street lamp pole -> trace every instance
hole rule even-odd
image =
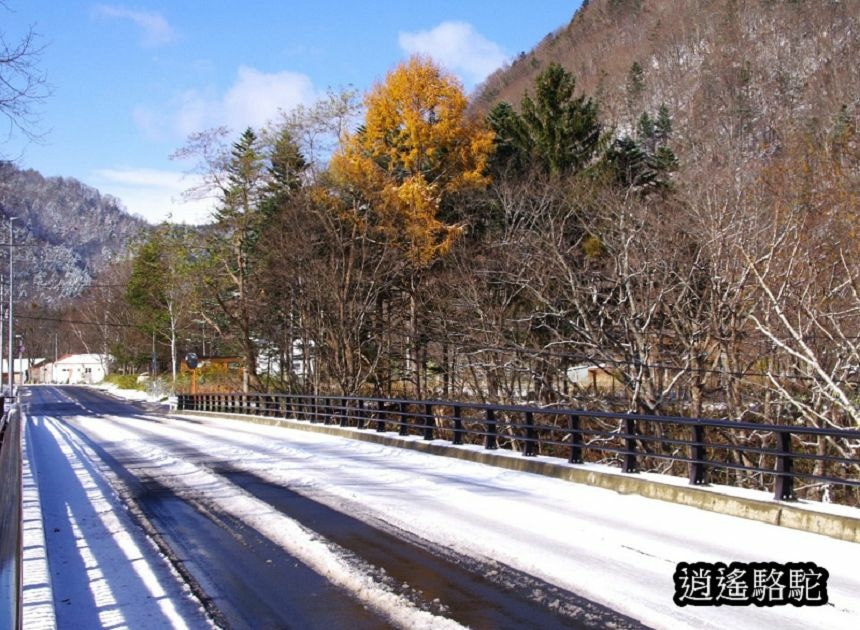
[[[17,217],[9,217],[9,286],[8,323],[8,370],[9,396],[14,397],[14,375],[13,352],[14,335],[13,334],[13,222]]]

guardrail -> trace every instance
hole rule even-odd
[[[795,501],[798,479],[828,489],[837,488],[856,505],[860,496],[860,431],[856,430],[644,415],[529,406],[497,405],[433,400],[423,401],[366,397],[344,397],[278,394],[232,393],[228,394],[179,394],[177,410],[186,410],[279,417],[383,432],[393,430],[401,435],[420,434],[425,440],[446,439],[453,444],[482,443],[485,449],[507,448],[518,451],[527,457],[542,454],[566,458],[571,463],[600,462],[618,465],[625,474],[647,469],[672,474],[686,474],[691,484],[700,485],[717,482],[729,485],[751,485],[772,489],[776,500]]]
[[[21,603],[22,517],[21,452],[20,419],[18,412],[12,412],[4,415],[0,423],[0,630],[21,628]]]

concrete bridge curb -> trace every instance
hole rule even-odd
[[[372,430],[313,423],[289,419],[226,413],[189,411],[185,410],[175,415],[224,418],[337,436],[481,463],[506,469],[532,473],[616,491],[621,494],[632,494],[822,535],[860,544],[860,509],[806,501],[789,502],[777,501],[764,492],[723,486],[692,486],[687,479],[651,473],[624,473],[611,467],[591,464],[571,464],[557,458],[543,457],[525,457],[519,453],[503,450],[486,450],[480,445],[454,445],[442,440],[425,441],[419,436],[400,436],[393,433],[379,433]]]

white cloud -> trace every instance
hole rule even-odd
[[[201,200],[185,201],[182,193],[199,183],[199,179],[179,172],[162,170],[124,168],[126,169],[102,169],[95,172],[90,183],[103,193],[109,194],[120,199],[130,213],[138,215],[154,225],[166,220],[176,223],[183,223],[197,225],[210,222],[214,207],[213,200]]]
[[[248,66],[240,66],[233,84],[224,92],[220,94],[211,89],[204,91],[192,89],[179,94],[163,107],[137,106],[131,114],[136,125],[147,138],[158,141],[184,139],[193,133],[224,125],[237,132],[249,127],[259,129],[276,118],[280,111],[289,111],[300,104],[310,105],[321,96],[307,75],[286,71],[267,73]]]
[[[225,123],[236,130],[249,126],[260,128],[276,116],[279,110],[288,111],[300,104],[309,104],[316,100],[317,94],[310,78],[302,74],[285,71],[268,74],[247,66],[241,66],[238,71],[238,79],[226,94],[223,100]]]
[[[97,15],[108,18],[132,21],[141,31],[142,45],[153,47],[168,44],[176,40],[176,32],[161,14],[152,12],[137,11],[116,5],[97,5],[94,10]]]
[[[505,62],[507,57],[501,47],[477,32],[471,24],[458,21],[446,21],[430,30],[415,32],[400,32],[398,38],[400,47],[408,54],[424,54],[430,56],[450,71],[458,75],[467,86],[473,86],[481,81]]]
[[[182,138],[186,137],[192,133],[223,124],[223,108],[217,99],[207,97],[195,90],[188,90],[177,97],[171,105],[173,113],[163,119],[172,121],[175,132]]]

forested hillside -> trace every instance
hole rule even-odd
[[[676,150],[687,166],[701,162],[703,168],[741,156],[754,161],[773,154],[796,133],[828,129],[843,117],[856,116],[860,91],[858,8],[855,3],[826,0],[818,2],[757,0],[693,0],[682,2],[659,0],[588,0],[568,24],[551,33],[531,51],[525,51],[507,67],[491,75],[473,98],[476,106],[486,111],[498,101],[517,103],[533,84],[535,76],[554,61],[576,76],[578,90],[597,99],[603,123],[622,132],[632,130],[643,112],[654,113],[664,104],[673,116]]]
[[[129,215],[118,200],[101,194],[96,190],[73,179],[47,178],[32,170],[22,170],[7,161],[0,164],[0,215],[3,219],[3,240],[8,242],[8,217],[15,217],[13,224],[18,284],[16,295],[43,306],[58,306],[66,300],[79,295],[107,265],[127,256],[130,243],[141,234],[147,224],[142,220]]]

